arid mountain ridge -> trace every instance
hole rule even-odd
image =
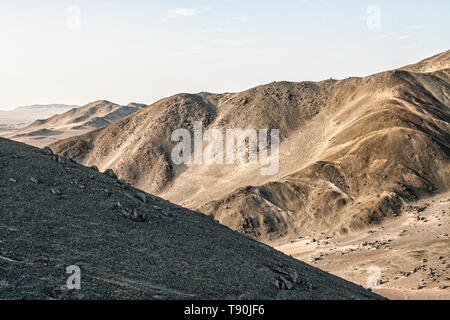
[[[3,134],[9,131],[14,131],[22,128],[30,124],[34,121],[38,119],[43,119],[48,118],[56,114],[62,113],[78,106],[74,105],[56,104],[50,104],[48,105],[36,105],[24,106],[9,110],[4,111],[0,110],[0,133]]]
[[[20,142],[24,142],[36,146],[41,147],[59,140],[73,136],[79,135],[107,125],[119,120],[147,106],[142,104],[131,103],[127,106],[123,106],[104,100],[99,100],[80,107],[75,107],[62,113],[56,114],[46,119],[40,119],[20,129],[3,136]]]
[[[402,203],[432,194],[445,191],[449,189],[450,111],[449,68],[450,50],[414,65],[365,77],[315,82],[277,82],[261,86],[239,93],[212,94],[208,93],[180,94],[164,99],[121,120],[89,133],[57,142],[51,146],[54,152],[88,166],[96,165],[102,170],[112,168],[120,178],[139,188],[175,202],[214,216],[220,222],[247,235],[263,241],[270,241],[311,232],[343,233],[364,228],[372,224],[381,222],[386,217],[397,215]],[[177,128],[192,129],[193,121],[202,121],[204,128],[228,129],[233,128],[249,129],[278,128],[281,134],[280,157],[280,170],[277,176],[260,176],[258,165],[229,166],[201,165],[173,166],[169,155],[175,143],[170,140],[171,134]]]

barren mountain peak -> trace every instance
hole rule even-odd
[[[412,67],[385,72],[362,78],[316,82],[276,82],[252,88],[243,92],[224,94],[178,94],[162,100],[136,114],[94,132],[57,143],[51,146],[56,153],[70,157],[86,165],[95,165],[102,169],[111,168],[123,179],[140,188],[212,215],[221,222],[252,237],[268,241],[314,231],[341,233],[363,229],[395,214],[403,202],[434,192],[443,192],[449,188],[448,168],[450,119],[449,103],[450,89],[443,69],[439,74],[408,72]],[[222,130],[233,128],[275,128],[280,130],[280,172],[275,176],[262,177],[258,174],[259,166],[227,166],[187,165],[182,168],[175,166],[170,158],[172,148],[171,133],[178,128],[193,130],[193,121],[201,121],[204,129],[215,128]],[[448,60],[448,52],[430,59],[442,66]],[[241,189],[249,185],[255,187]]]
[[[429,58],[423,60],[417,63],[401,68],[403,70],[422,73],[436,72],[437,71],[448,69],[450,68],[450,50],[437,54]]]

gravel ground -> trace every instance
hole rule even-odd
[[[191,211],[136,189],[114,177],[114,173],[100,173],[94,168],[83,167],[67,159],[53,155],[49,150],[42,150],[5,139],[0,138],[0,299],[380,299],[381,297],[356,285],[303,263],[217,223],[203,214]],[[81,290],[69,290],[66,284],[69,275],[65,269],[73,264],[81,268]]]

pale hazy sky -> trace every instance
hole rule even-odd
[[[257,85],[280,80],[296,81],[361,76],[402,66],[450,49],[450,1],[446,0],[388,0],[384,1],[346,0],[218,0],[200,1],[86,0],[0,0],[0,109],[4,110],[23,105],[54,103],[85,104],[98,99],[106,99],[117,103],[140,102],[149,104],[163,97],[181,92],[228,92],[244,90]]]

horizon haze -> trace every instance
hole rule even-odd
[[[0,111],[28,105],[60,103],[82,105],[101,99],[112,101],[124,105],[132,101],[151,104],[160,99],[181,92],[191,93],[205,91],[217,93],[242,91],[255,86],[276,81],[317,81],[331,78],[340,79],[352,76],[364,76],[406,65],[448,50],[448,36],[446,32],[450,27],[447,17],[450,7],[449,1],[338,1],[313,0],[272,2],[266,1],[250,1],[240,2],[232,0],[192,1],[188,4],[178,1],[153,2],[141,1],[39,1],[7,1],[0,3],[0,39],[8,49],[0,51],[0,85],[3,89]]]

